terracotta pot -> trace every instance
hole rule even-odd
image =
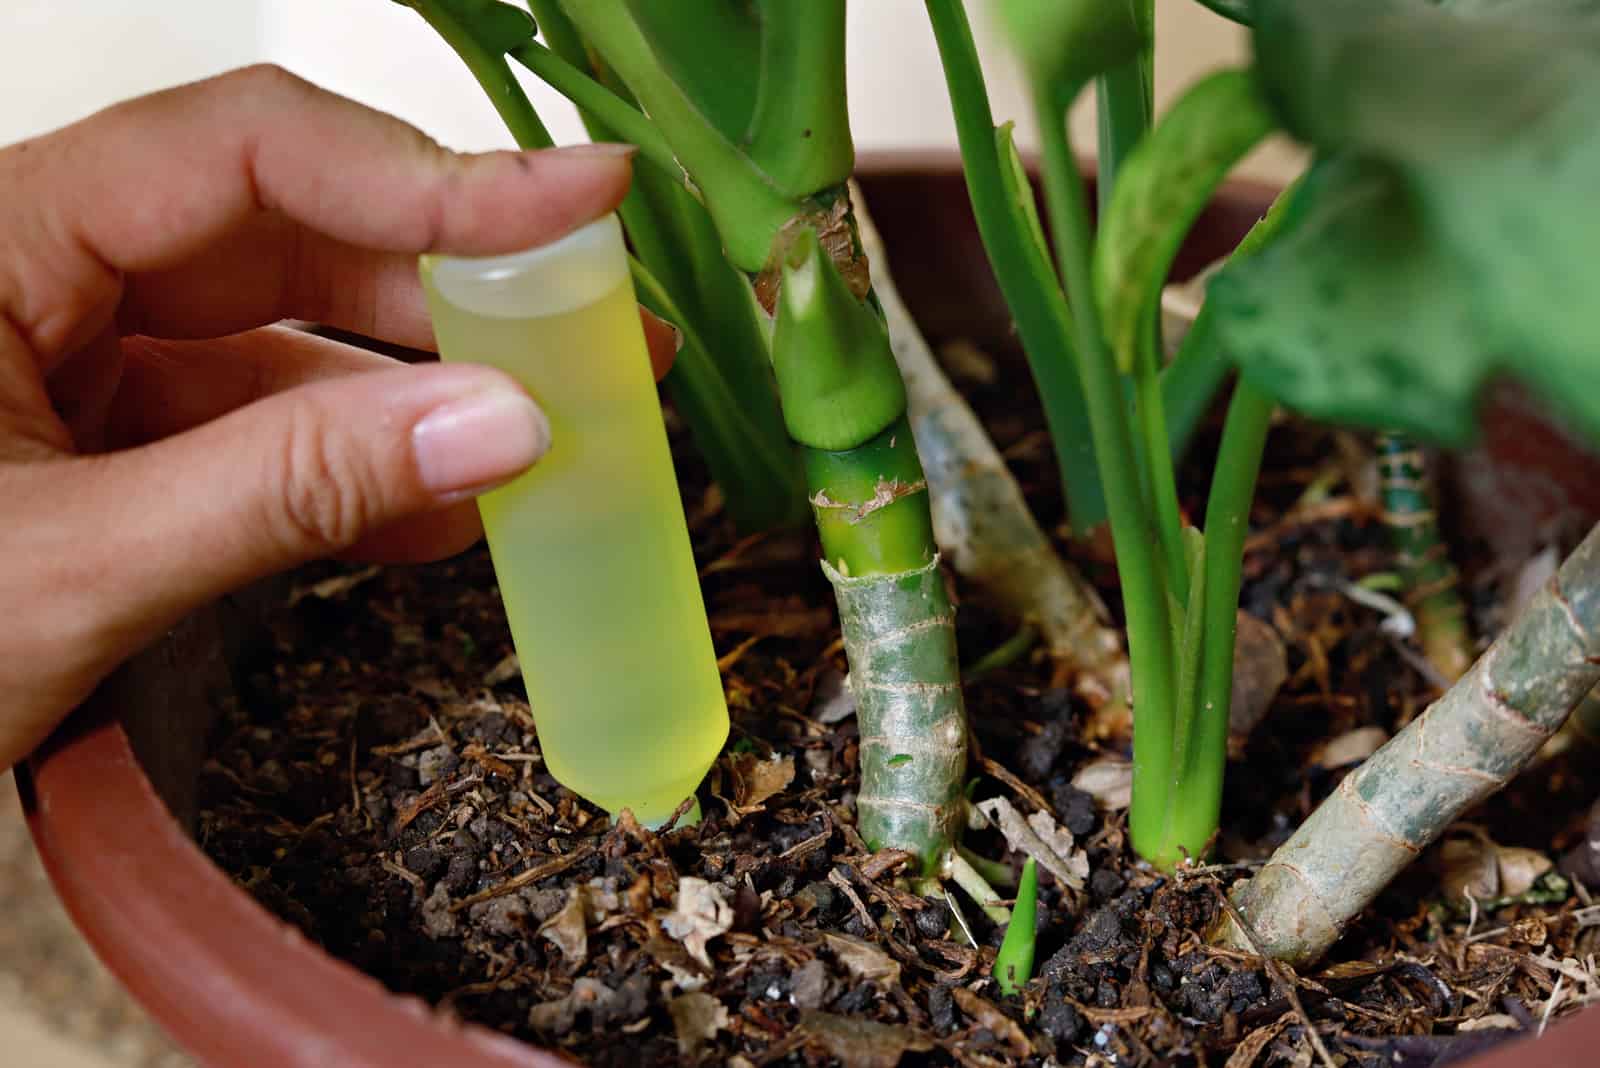
[[[18,777],[33,835],[58,892],[83,933],[109,966],[179,1042],[217,1068],[395,1068],[398,1064],[473,1065],[477,1068],[546,1068],[566,1061],[478,1027],[452,1023],[415,999],[390,995],[378,982],[326,954],[257,904],[211,863],[190,837],[197,779],[216,694],[230,685],[230,665],[250,642],[264,605],[281,603],[281,585],[268,584],[200,612],[117,674],[29,762]],[[891,249],[901,288],[933,339],[965,336],[1002,353],[1011,348],[1009,319],[988,272],[955,157],[948,153],[884,155],[863,161],[863,186]],[[1590,458],[1574,461],[1571,444],[1524,406],[1514,409],[1519,433],[1489,435],[1492,463],[1478,456],[1477,484],[1492,498],[1495,486],[1530,484],[1529,472],[1538,474],[1540,520],[1572,509],[1600,513]],[[1241,184],[1230,187],[1204,216],[1178,267],[1189,273],[1228,250],[1262,211],[1271,196],[1266,187]],[[1551,1068],[1592,1063],[1600,1041],[1600,1012],[1591,1011],[1553,1028],[1533,1049],[1520,1042],[1470,1062],[1476,1068],[1510,1068],[1532,1062]]]

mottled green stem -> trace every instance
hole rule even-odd
[[[786,425],[801,447],[827,576],[835,591],[860,733],[861,788],[857,798],[858,827],[868,846],[905,848],[918,856],[923,872],[936,872],[954,845],[965,810],[966,723],[952,608],[933,536],[927,485],[906,415],[906,395],[882,319],[853,295],[811,232],[799,234],[783,272],[773,339],[774,359]]]
[[[1416,619],[1418,640],[1428,661],[1448,683],[1458,679],[1472,663],[1472,644],[1465,605],[1458,589],[1459,576],[1438,528],[1433,494],[1425,454],[1415,441],[1400,433],[1380,433],[1376,440],[1383,520],[1397,556],[1407,604]]]
[[[1385,886],[1460,815],[1504,785],[1541,747],[1600,680],[1600,529],[1597,525],[1489,650],[1434,704],[1344,780],[1256,876],[1233,896],[1267,954],[1299,965],[1316,961]],[[1220,941],[1247,952],[1249,943],[1230,921],[1217,932]]]

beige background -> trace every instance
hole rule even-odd
[[[454,148],[477,149],[510,144],[468,75],[413,14],[385,0],[9,0],[0,57],[0,146],[56,127],[121,98],[263,59],[280,63],[321,85],[402,116]],[[94,962],[51,897],[23,830],[9,777],[0,775],[0,1064],[8,1068],[177,1068],[188,1063],[170,1048]],[[955,145],[945,89],[920,0],[854,0],[851,6],[850,87],[853,126],[861,150]],[[1158,102],[1166,101],[1203,71],[1245,61],[1248,44],[1238,31],[1190,0],[1158,0]],[[985,3],[975,0],[972,7],[998,119],[1017,118],[1023,146],[1032,145],[1031,123],[1016,74],[987,23]],[[581,139],[575,115],[546,89],[528,86],[559,140]],[[1247,161],[1246,172],[1281,180],[1293,171],[1294,153],[1274,144]],[[1082,151],[1093,149],[1092,113],[1082,106],[1074,116],[1074,135]]]

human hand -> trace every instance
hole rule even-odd
[[[433,348],[415,257],[424,250],[488,256],[548,241],[616,207],[630,182],[629,151],[618,146],[467,156],[446,152],[401,122],[321,91],[275,68],[258,67],[126,103],[56,133],[0,151],[0,502],[0,601],[10,620],[0,631],[0,770],[20,759],[115,666],[199,605],[253,580],[314,558],[338,555],[388,562],[432,560],[467,548],[481,533],[471,495],[517,475],[544,454],[550,428],[532,401],[510,378],[486,366],[410,365],[270,323],[307,318],[413,348]],[[672,330],[647,316],[647,335],[659,375],[672,360]]]

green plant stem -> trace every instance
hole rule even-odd
[[[785,194],[802,198],[847,181],[855,167],[847,104],[845,62],[846,0],[763,0],[760,6],[760,83],[746,140],[750,156]]]
[[[1217,337],[1215,317],[1208,302],[1203,304],[1173,358],[1161,371],[1161,390],[1166,420],[1166,435],[1173,464],[1178,463],[1186,453],[1194,434],[1217,398],[1218,393],[1232,370],[1232,366]]]
[[[753,410],[748,402],[760,399],[737,394],[702,341],[693,319],[682,314],[663,284],[636,258],[629,262],[640,301],[654,313],[678,326],[683,342],[665,386],[693,434],[716,483],[723,489],[730,513],[743,529],[761,529],[794,523],[797,502],[804,507],[805,483],[797,452],[779,429],[776,399],[770,388],[766,390],[770,418],[762,423],[760,407]]]
[[[1041,135],[1043,166],[1064,279],[1074,307],[1082,391],[1088,403],[1095,454],[1101,466],[1128,625],[1129,655],[1133,680],[1135,739],[1130,830],[1135,849],[1155,863],[1176,861],[1169,851],[1149,848],[1164,838],[1162,827],[1173,778],[1171,743],[1174,727],[1174,643],[1168,596],[1156,549],[1158,538],[1143,498],[1122,386],[1103,336],[1092,287],[1090,256],[1092,242],[1083,179],[1067,149],[1064,128],[1059,136]],[[1062,120],[1061,93],[1044,87],[1034,94],[1042,131]]]
[[[671,302],[672,314],[654,309],[685,332],[684,350],[664,382],[724,494],[728,512],[740,530],[747,533],[802,525],[810,516],[799,455],[783,430],[767,341],[745,278],[724,259],[720,238],[704,208],[686,188],[675,162],[669,172],[648,156],[636,163],[633,185],[619,209],[632,249],[661,293],[657,303]],[[530,6],[552,53],[579,72],[589,60],[580,35],[555,0],[531,0]],[[594,140],[626,140],[588,107],[579,106],[580,116]],[[628,114],[639,114],[626,88],[597,78]],[[705,368],[695,354],[699,352],[714,366]],[[742,429],[743,437],[729,435],[733,425]]]
[[[1012,917],[1011,909],[1001,903],[1003,899],[993,889],[983,875],[955,850],[951,850],[944,859],[943,875],[956,883],[993,923],[1000,925],[1010,924]]]
[[[1147,331],[1134,368],[1135,409],[1139,422],[1149,490],[1165,564],[1167,583],[1179,604],[1187,604],[1189,593],[1189,570],[1183,543],[1183,527],[1172,452],[1168,437],[1157,338],[1153,328]]]
[[[503,55],[486,48],[439,0],[405,0],[408,4],[427,22],[464,62],[485,93],[517,143],[523,149],[552,148],[554,141],[511,71]]]
[[[683,86],[677,83],[658,57],[625,0],[562,0],[563,9],[582,35],[648,111],[651,122],[698,187],[720,233],[729,259],[741,270],[753,274],[767,266],[777,234],[805,207],[794,198],[784,195],[743,151],[709,120]]]
[[[1242,381],[1234,390],[1217,458],[1205,518],[1202,576],[1195,578],[1194,591],[1201,599],[1201,662],[1198,688],[1181,694],[1182,744],[1173,755],[1175,785],[1153,853],[1141,853],[1159,865],[1175,864],[1186,858],[1199,861],[1218,825],[1227,747],[1244,542],[1267,432],[1274,406],[1270,398]]]
[[[1508,782],[1534,756],[1600,679],[1600,529],[1597,525],[1474,666],[1438,700],[1348,776],[1233,899],[1265,954],[1299,965],[1314,963],[1381,891],[1457,818]],[[1248,941],[1233,923],[1225,923],[1215,937],[1224,944],[1247,951]]]
[[[642,156],[670,173],[679,171],[671,146],[646,116],[580,69],[572,65],[550,48],[530,40],[512,50],[511,57],[570,100],[582,111],[604,125],[614,136],[638,147]]]
[[[970,865],[981,874],[991,886],[1011,889],[1018,885],[1017,875],[1010,867],[1002,862],[983,857],[964,847],[957,847],[958,854]]]
[[[1153,106],[1151,53],[1148,48],[1139,57],[1098,77],[1095,83],[1098,139],[1097,164],[1098,168],[1097,199],[1102,213],[1109,202],[1121,164],[1148,131],[1153,120]]]
[[[1397,555],[1407,602],[1417,622],[1417,638],[1427,659],[1444,680],[1452,683],[1470,667],[1473,657],[1466,608],[1458,587],[1459,576],[1439,531],[1426,459],[1419,445],[1406,434],[1380,433],[1376,439],[1382,518]]]
[[[1053,270],[1031,235],[1016,224],[1008,199],[995,139],[994,121],[971,29],[961,0],[925,0],[947,81],[969,193],[982,240],[1018,329],[1046,414],[1074,530],[1085,533],[1105,522],[1108,512],[1083,390],[1075,371],[1071,319]]]
[[[1115,707],[1131,708],[1129,668],[1121,634],[1086,580],[1058,552],[1031,512],[1020,486],[972,408],[946,376],[896,288],[889,254],[856,190],[855,216],[863,252],[873,267],[874,291],[886,320],[891,346],[906,386],[909,417],[928,484],[935,535],[942,554],[960,575],[983,590],[993,603],[1016,619],[1034,624],[1056,661],[1073,670],[1075,691],[1087,702],[1115,717]]]

